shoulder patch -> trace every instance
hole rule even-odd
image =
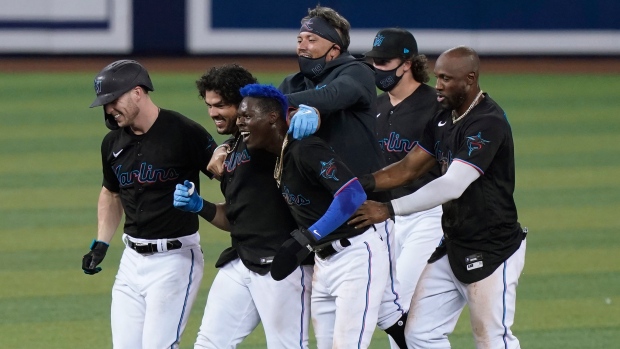
[[[320,176],[326,179],[331,179],[336,181],[340,180],[336,177],[337,169],[333,158],[326,162],[320,161],[321,165]]]
[[[482,138],[481,132],[480,132],[476,135],[467,137],[468,155],[471,155],[472,152],[481,149],[486,144],[491,142]]]

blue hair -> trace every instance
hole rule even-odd
[[[277,88],[272,85],[261,84],[255,83],[257,84],[249,84],[245,86],[240,89],[240,93],[242,97],[267,98],[273,99],[277,101],[281,106],[282,110],[282,117],[286,119],[288,108],[287,98]]]

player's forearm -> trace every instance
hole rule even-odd
[[[460,197],[470,184],[480,176],[479,172],[471,166],[457,161],[454,161],[445,175],[434,180],[413,193],[391,201],[393,209],[393,213],[397,215],[406,215],[430,209],[437,206]]]
[[[374,191],[378,191],[394,189],[410,183],[428,172],[436,163],[433,157],[420,147],[416,146],[405,158],[378,171],[373,173],[374,185]]]
[[[97,240],[109,243],[112,239],[119,225],[123,215],[123,209],[119,193],[115,193],[110,191],[103,186],[98,201],[98,227]]]
[[[363,95],[360,87],[358,87],[358,82],[347,77],[339,77],[324,88],[318,89],[311,89],[293,93],[286,95],[290,106],[299,106],[299,104],[303,104],[311,106],[315,108],[323,115],[327,115],[334,112],[348,108],[356,103],[361,99]]]
[[[226,207],[225,203],[221,203],[217,204],[214,204],[215,210],[214,214],[210,220],[202,214],[202,209],[199,213],[200,216],[206,219],[214,226],[219,229],[226,231],[230,231],[230,223],[226,215]],[[207,205],[207,203],[205,200],[205,204],[203,207]]]
[[[308,228],[314,235],[315,239],[320,240],[331,233],[347,221],[351,216],[363,203],[367,198],[364,190],[358,180],[354,178],[342,187],[334,197],[334,199],[323,216]]]

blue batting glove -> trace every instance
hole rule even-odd
[[[195,184],[189,181],[190,180],[185,180],[183,184],[177,184],[176,189],[174,193],[174,197],[173,206],[178,209],[187,212],[191,212],[195,213],[200,211],[203,206],[203,200],[200,196],[195,189]]]
[[[319,116],[314,108],[308,106],[300,103],[298,110],[294,115],[291,120],[288,132],[289,134],[293,133],[293,138],[298,139],[298,140],[306,137],[316,132],[319,122]]]

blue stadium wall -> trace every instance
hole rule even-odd
[[[290,54],[294,52],[299,21],[317,1],[172,0],[0,0],[0,54],[145,54],[168,55],[241,54]],[[368,50],[377,30],[384,27],[398,26],[413,31],[422,53],[437,54],[448,48],[459,45],[470,45],[483,54],[501,55],[620,55],[620,0],[573,0],[569,1],[531,0],[509,1],[467,0],[426,1],[364,0],[334,1],[324,0],[320,4],[336,9],[350,21],[352,27],[350,51],[356,53]]]

